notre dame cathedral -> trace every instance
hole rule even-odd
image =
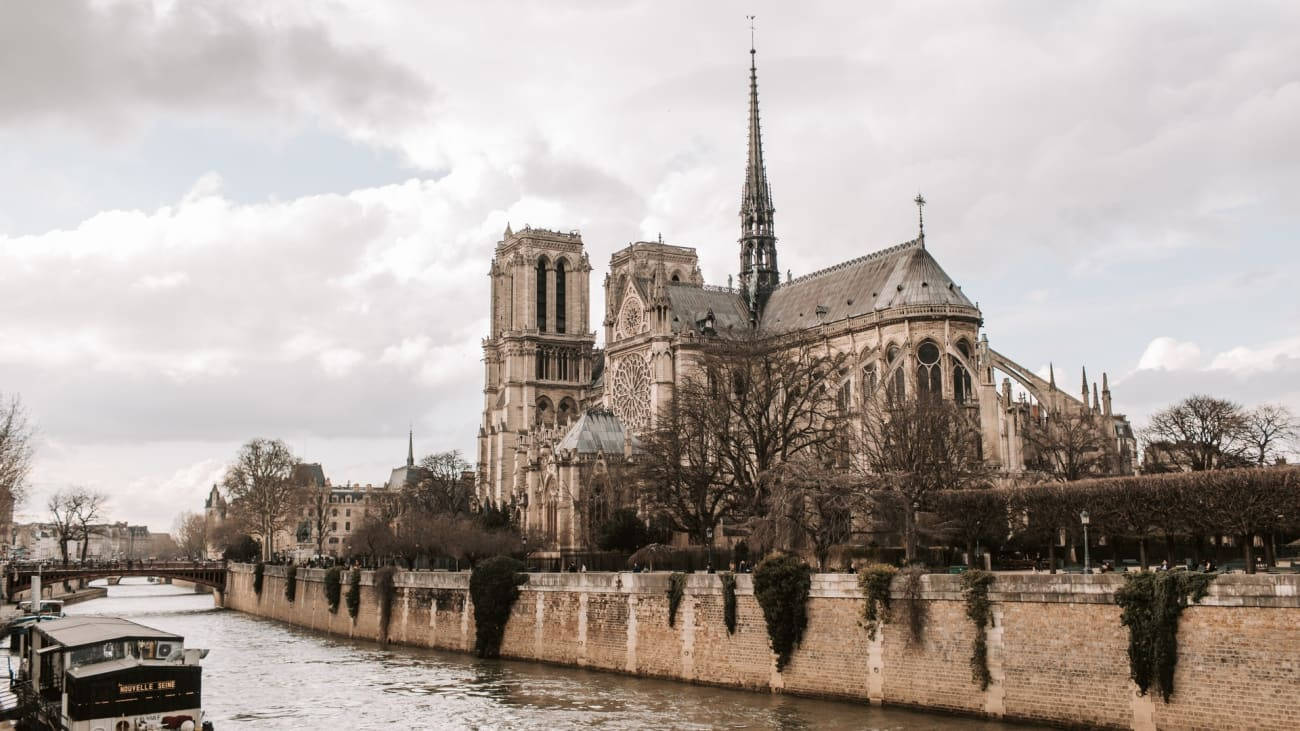
[[[855,366],[838,386],[841,399],[859,399],[883,387],[904,394],[939,393],[977,411],[982,434],[982,455],[1007,477],[1026,470],[1026,422],[1048,413],[1090,418],[1113,445],[1116,472],[1132,472],[1136,445],[1126,417],[1113,412],[1106,375],[1100,390],[1084,376],[1079,399],[1057,389],[1054,374],[1045,380],[992,348],[982,329],[982,312],[927,251],[923,225],[914,239],[795,278],[780,279],[772,199],[764,165],[754,51],[750,49],[748,151],[740,209],[739,272],[734,286],[706,286],[694,248],[655,242],[635,242],[612,255],[605,280],[604,351],[597,350],[589,304],[590,264],[579,233],[530,228],[505,231],[491,263],[491,327],[484,344],[484,410],[478,438],[477,491],[480,502],[514,506],[520,526],[546,543],[538,549],[588,548],[596,529],[614,506],[637,504],[621,472],[636,450],[636,435],[651,427],[707,339],[738,331],[778,334],[814,329],[829,346],[850,354]],[[1019,385],[1020,398],[1013,398],[1012,381]]]

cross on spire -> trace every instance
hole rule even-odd
[[[918,208],[919,232],[919,236],[924,246],[924,226],[923,209],[926,204],[926,200],[924,199],[923,195],[918,192],[918,194],[914,200],[914,202]]]

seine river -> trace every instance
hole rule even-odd
[[[522,662],[480,660],[462,654],[403,647],[383,649],[373,643],[340,639],[213,607],[212,596],[195,594],[176,586],[145,583],[145,579],[129,579],[110,589],[108,597],[68,607],[68,613],[121,616],[185,636],[186,646],[211,649],[204,663],[204,707],[218,731],[238,729],[638,729],[1022,729],[1026,727],[862,705],[720,689]]]

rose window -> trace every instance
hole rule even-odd
[[[622,330],[625,335],[632,335],[639,331],[642,323],[642,305],[635,297],[631,297],[626,300],[622,309],[621,320]]]
[[[645,358],[638,354],[625,357],[619,361],[612,381],[613,407],[614,412],[627,428],[634,432],[641,432],[649,427],[650,405],[650,371]]]

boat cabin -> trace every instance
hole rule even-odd
[[[167,729],[190,731],[211,726],[202,722],[200,660],[207,651],[184,648],[183,637],[116,617],[80,616],[33,623],[23,641],[23,700],[36,707],[38,717],[49,728],[77,731],[111,731]]]

